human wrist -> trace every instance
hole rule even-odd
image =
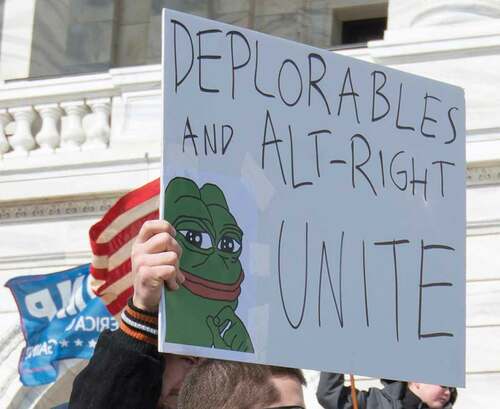
[[[146,300],[142,297],[141,297],[136,294],[132,297],[132,304],[140,310],[150,313],[155,313],[155,315],[158,311],[159,303],[149,302],[151,301]]]
[[[157,313],[146,310],[139,307],[129,298],[127,305],[123,311],[122,310],[120,328],[122,332],[135,339],[153,345],[157,345],[158,331],[158,322]]]

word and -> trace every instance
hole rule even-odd
[[[353,189],[366,188],[376,197],[385,189],[395,189],[402,192],[410,191],[412,196],[422,197],[424,201],[428,201],[428,190],[434,187],[435,197],[445,198],[447,190],[446,186],[455,176],[455,162],[436,158],[425,158],[425,164],[408,151],[387,148],[374,150],[368,135],[357,133],[350,135],[336,135],[334,131],[327,129],[312,130],[306,134],[296,135],[292,125],[275,124],[268,109],[265,116],[260,146],[261,168],[269,173],[278,172],[283,184],[293,189],[310,187],[321,180],[332,176],[332,168],[347,167],[347,172],[333,170],[349,178],[347,181]],[[182,151],[197,156],[222,156],[226,154],[236,132],[231,124],[215,124],[192,125],[193,121],[187,116],[182,135]],[[348,144],[347,155],[339,158],[339,150],[333,146],[333,142],[340,139]],[[294,144],[300,143],[299,150]],[[304,149],[308,144],[312,149]]]

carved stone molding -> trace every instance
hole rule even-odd
[[[477,221],[467,221],[467,237],[473,236],[494,235],[500,235],[500,220],[496,219],[491,220]]]
[[[490,184],[500,184],[500,164],[495,164],[490,166],[472,167],[467,168],[467,186],[481,185]]]
[[[100,216],[106,212],[116,201],[121,196],[115,194],[111,195],[98,197],[97,198],[57,200],[41,203],[32,203],[0,204],[0,223],[32,221],[53,219]]]

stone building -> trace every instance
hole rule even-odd
[[[0,8],[0,284],[17,275],[55,272],[89,261],[88,229],[120,195],[159,176],[161,127],[160,62],[160,14],[165,6],[325,48],[353,57],[454,84],[465,88],[467,112],[467,388],[459,392],[458,408],[498,406],[496,393],[500,380],[500,259],[497,252],[500,244],[500,61],[500,1],[493,0],[65,0],[2,0]],[[73,376],[84,363],[76,361],[62,361],[60,378],[55,384],[33,388],[23,387],[18,380],[17,365],[23,342],[16,306],[7,288],[0,288],[0,408],[52,408],[67,401]],[[317,374],[309,371],[308,408],[318,407],[314,397]],[[374,380],[360,378],[359,387],[375,384]]]

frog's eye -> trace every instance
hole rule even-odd
[[[217,245],[218,250],[228,253],[234,253],[238,252],[241,247],[241,243],[237,240],[233,238],[227,236],[223,236],[220,240]]]
[[[194,246],[203,249],[208,249],[212,247],[212,241],[210,235],[207,233],[202,231],[188,230],[179,230],[178,232],[183,235],[188,242]]]

